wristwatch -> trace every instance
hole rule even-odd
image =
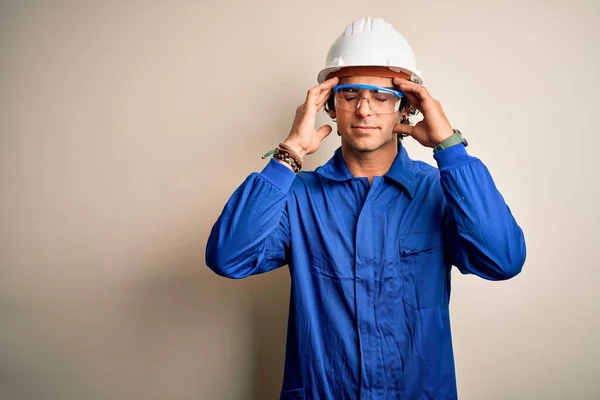
[[[453,129],[454,134],[447,138],[437,145],[434,148],[433,152],[436,153],[440,151],[455,145],[462,143],[466,147],[469,145],[466,139],[458,129]]]

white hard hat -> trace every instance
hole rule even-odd
[[[379,66],[386,67],[395,72],[404,72],[415,82],[422,83],[421,75],[416,66],[415,56],[412,48],[405,38],[388,23],[380,18],[367,17],[358,19],[347,25],[344,32],[333,43],[327,55],[324,69],[318,75],[317,79],[320,84],[326,79],[328,75],[345,67],[370,66]]]

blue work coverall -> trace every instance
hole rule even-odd
[[[451,266],[456,266],[462,273],[473,274],[489,280],[504,280],[519,274],[525,261],[526,249],[523,234],[483,163],[468,154],[464,145],[456,145],[434,154],[438,168],[411,159],[400,142],[399,153],[385,176],[375,176],[371,185],[367,178],[353,176],[346,167],[340,148],[326,164],[313,171],[295,173],[274,159],[259,173],[252,173],[232,195],[211,231],[206,251],[206,263],[216,274],[238,279],[288,265],[291,277],[291,291],[282,399],[457,399],[457,393],[449,314]]]

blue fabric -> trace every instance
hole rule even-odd
[[[503,280],[518,275],[524,263],[526,252],[523,234],[483,163],[469,155],[462,143],[434,154],[439,168],[411,159],[402,145],[389,173],[374,178],[371,186],[367,178],[356,178],[348,171],[339,148],[328,163],[314,171],[296,174],[279,162],[272,159],[261,173],[252,173],[231,197],[211,232],[206,251],[206,263],[215,273],[232,278],[241,278],[288,265],[291,277],[291,293],[282,399],[456,399],[457,393],[449,314],[451,265],[465,273],[474,274],[489,280]]]

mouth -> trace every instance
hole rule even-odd
[[[351,128],[359,132],[370,132],[377,129],[377,127],[368,125],[352,125]]]

